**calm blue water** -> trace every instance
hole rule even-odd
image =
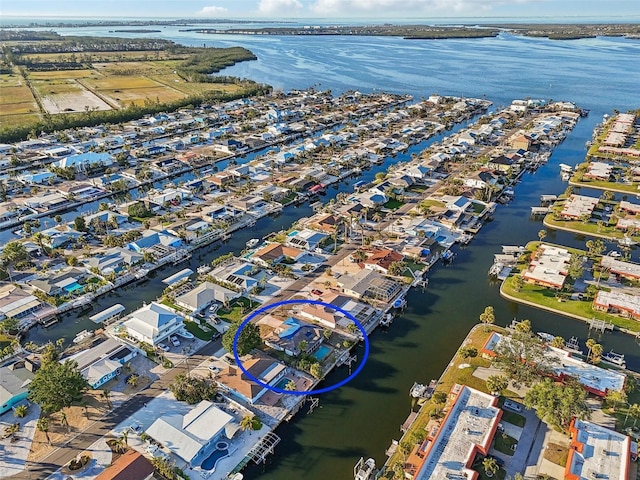
[[[374,456],[380,465],[390,441],[400,436],[399,428],[412,408],[407,394],[412,383],[438,377],[486,305],[495,305],[497,322],[504,325],[514,317],[531,319],[535,329],[565,336],[577,335],[583,342],[589,332],[583,323],[506,302],[499,297],[497,285],[488,283],[486,276],[494,255],[503,244],[522,245],[536,237],[542,223],[529,219],[529,207],[538,204],[541,193],[561,193],[566,186],[559,178],[558,163],[574,164],[584,159],[584,143],[603,114],[640,107],[640,41],[615,38],[556,41],[502,35],[498,38],[469,40],[413,41],[383,37],[292,37],[214,36],[184,32],[169,26],[156,35],[189,45],[227,46],[240,45],[249,48],[259,57],[258,61],[239,64],[222,73],[246,77],[286,90],[314,86],[339,92],[351,89],[411,93],[417,98],[434,94],[486,97],[499,106],[524,97],[568,100],[592,111],[589,117],[581,120],[566,141],[556,149],[548,164],[517,186],[515,202],[498,208],[495,221],[485,226],[467,248],[460,249],[452,266],[434,268],[427,291],[413,290],[407,297],[408,307],[387,332],[373,332],[369,360],[362,372],[351,384],[322,396],[319,408],[311,415],[300,414],[295,421],[282,426],[277,432],[283,439],[266,468],[253,466],[244,473],[247,479],[259,478],[269,480],[351,478],[353,465],[359,456]],[[157,278],[142,286],[137,285],[100,300],[101,309],[118,301],[130,308],[143,298],[152,298],[163,289]],[[640,349],[631,337],[607,333],[601,340],[607,350],[612,349],[625,353],[629,367],[640,369]],[[246,231],[234,236],[233,244],[204,250],[191,263],[233,250],[239,250],[256,232]],[[256,229],[279,228],[311,210],[306,206],[288,211],[275,221],[269,218],[257,223]],[[584,246],[585,238],[551,230],[546,240],[573,246]],[[86,28],[59,30],[68,35],[110,35],[107,28]],[[343,368],[326,380],[333,384],[349,375]],[[57,338],[60,333],[38,331],[34,336]]]

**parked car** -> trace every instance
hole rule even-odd
[[[209,365],[208,368],[211,372],[216,373],[216,374],[220,372],[220,370],[217,366],[213,365]]]
[[[223,335],[219,332],[217,331],[212,335],[211,340],[216,340],[222,336]]]
[[[314,289],[310,292],[313,294],[319,296],[320,296],[324,293],[322,291],[317,289]]]
[[[160,343],[156,346],[165,352],[170,350],[170,347],[164,344],[164,343]]]
[[[135,434],[139,434],[142,432],[142,428],[138,425],[134,423],[129,426],[129,430],[133,433]]]
[[[504,408],[517,412],[521,412],[523,407],[519,404],[510,400],[505,400],[504,404]]]
[[[236,364],[235,359],[232,357],[224,355],[223,360],[229,364],[234,365]]]
[[[174,337],[170,337],[170,340],[173,346],[177,347],[180,346],[180,342],[177,337],[173,336]]]

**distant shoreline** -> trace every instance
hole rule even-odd
[[[418,40],[481,38],[495,37],[502,32],[525,36],[547,38],[557,40],[571,40],[604,36],[634,38],[640,38],[640,23],[532,23],[494,22],[485,24],[477,22],[452,25],[438,24],[392,24],[346,25],[289,25],[293,22],[248,20],[213,19],[183,19],[181,20],[147,20],[67,22],[35,22],[25,25],[14,24],[0,26],[0,30],[13,29],[46,28],[113,27],[137,27],[154,26],[191,27],[179,31],[205,34],[260,35],[273,35],[286,36],[301,35],[316,36],[337,35],[360,36],[392,36]],[[208,25],[224,24],[253,25],[266,24],[278,26],[244,28],[239,26],[232,28],[209,28]],[[117,32],[138,33],[158,33],[162,30],[135,29],[113,30]]]

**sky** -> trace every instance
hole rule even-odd
[[[640,0],[102,0],[98,1],[76,0],[0,0],[0,16],[25,16],[37,18],[50,17],[107,17],[142,18],[159,17],[182,18],[249,18],[280,19],[311,18],[340,20],[352,18],[389,20],[413,18],[423,20],[434,18],[507,17],[512,19],[522,17],[538,17],[555,18],[566,17],[611,18],[618,17],[622,20],[633,16],[637,21],[640,16]]]

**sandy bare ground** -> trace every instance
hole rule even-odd
[[[108,110],[112,109],[109,105],[90,91],[85,90],[80,92],[64,93],[42,97],[42,104],[49,114],[53,114],[75,112],[84,112],[86,108],[101,110]]]

